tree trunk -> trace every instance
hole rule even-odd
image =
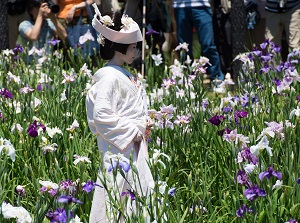
[[[8,30],[7,10],[8,12],[7,5],[7,0],[0,0],[0,35],[0,51],[9,48]]]
[[[244,1],[238,0],[232,0],[232,6],[230,15],[231,19],[232,27],[232,50],[233,58],[234,58],[239,54],[243,52],[245,52],[245,47],[247,30],[246,23],[246,14],[245,10]],[[234,61],[233,64],[233,79],[236,81],[241,67],[241,65],[240,61]]]

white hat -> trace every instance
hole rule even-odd
[[[138,25],[132,18],[127,16],[128,15],[123,15],[121,19],[121,23],[124,25],[120,31],[113,30],[108,27],[114,25],[112,20],[111,19],[108,15],[104,16],[101,16],[101,14],[96,4],[94,4],[96,3],[92,4],[95,10],[95,14],[93,19],[92,22],[93,27],[102,35],[109,40],[116,43],[126,44],[130,44],[138,42],[143,40],[143,38],[140,29]],[[100,18],[100,21],[97,19]]]

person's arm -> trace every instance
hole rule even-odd
[[[63,26],[58,20],[56,16],[52,13],[51,12],[48,16],[48,18],[50,18],[56,29],[56,34],[58,35],[59,39],[63,40],[63,41],[67,38],[67,34],[66,30]]]
[[[33,41],[34,41],[38,40],[41,30],[43,23],[44,18],[44,14],[47,9],[48,8],[47,3],[42,3],[39,9],[35,23],[32,29],[28,29],[30,30],[26,31],[25,36],[28,40]]]
[[[92,110],[88,109],[87,113],[89,117],[90,125],[92,125],[95,133],[101,135],[104,139],[112,144],[121,151],[125,150],[128,146],[133,140],[138,140],[137,134],[142,138],[142,131],[141,133],[136,123],[128,118],[118,115],[118,111],[115,111],[113,104],[120,99],[118,95],[113,92],[116,86],[116,78],[111,78],[103,80],[104,78],[96,84],[97,86],[92,98],[93,102],[93,106]]]
[[[73,6],[69,11],[67,17],[66,16],[67,21],[72,21],[75,13],[78,10],[85,9],[86,7],[86,3],[87,1],[88,5],[94,4],[92,3],[95,1],[91,0],[86,0],[86,1],[82,1],[82,2]]]

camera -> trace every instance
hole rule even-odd
[[[49,5],[48,6],[51,10],[51,12],[55,13],[55,14],[59,12],[60,10],[60,9],[59,5],[56,4],[50,0],[43,0],[40,2],[45,2]]]

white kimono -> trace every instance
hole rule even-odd
[[[130,80],[131,74],[119,66],[105,66],[97,71],[93,77],[96,82],[89,91],[86,100],[87,118],[90,129],[97,137],[98,148],[103,153],[103,169],[107,170],[111,163],[108,157],[109,151],[115,154],[121,153],[129,159],[131,154],[133,155],[133,160],[138,170],[142,186],[140,189],[138,187],[136,192],[145,194],[148,193],[153,186],[153,179],[147,163],[148,153],[146,143],[144,139],[139,143],[135,143],[133,140],[138,133],[143,135],[145,131],[146,127],[147,110],[145,92],[141,85],[139,87]],[[95,186],[95,189],[89,222],[94,223],[115,222],[106,217],[106,210],[108,206],[108,196],[104,189]],[[130,188],[124,178],[119,173],[117,179],[117,189],[120,193],[125,192]],[[100,169],[97,184],[102,184],[99,178],[103,179],[103,170]],[[128,181],[132,183],[132,173],[130,170],[126,176]],[[110,184],[109,187],[116,187]]]

